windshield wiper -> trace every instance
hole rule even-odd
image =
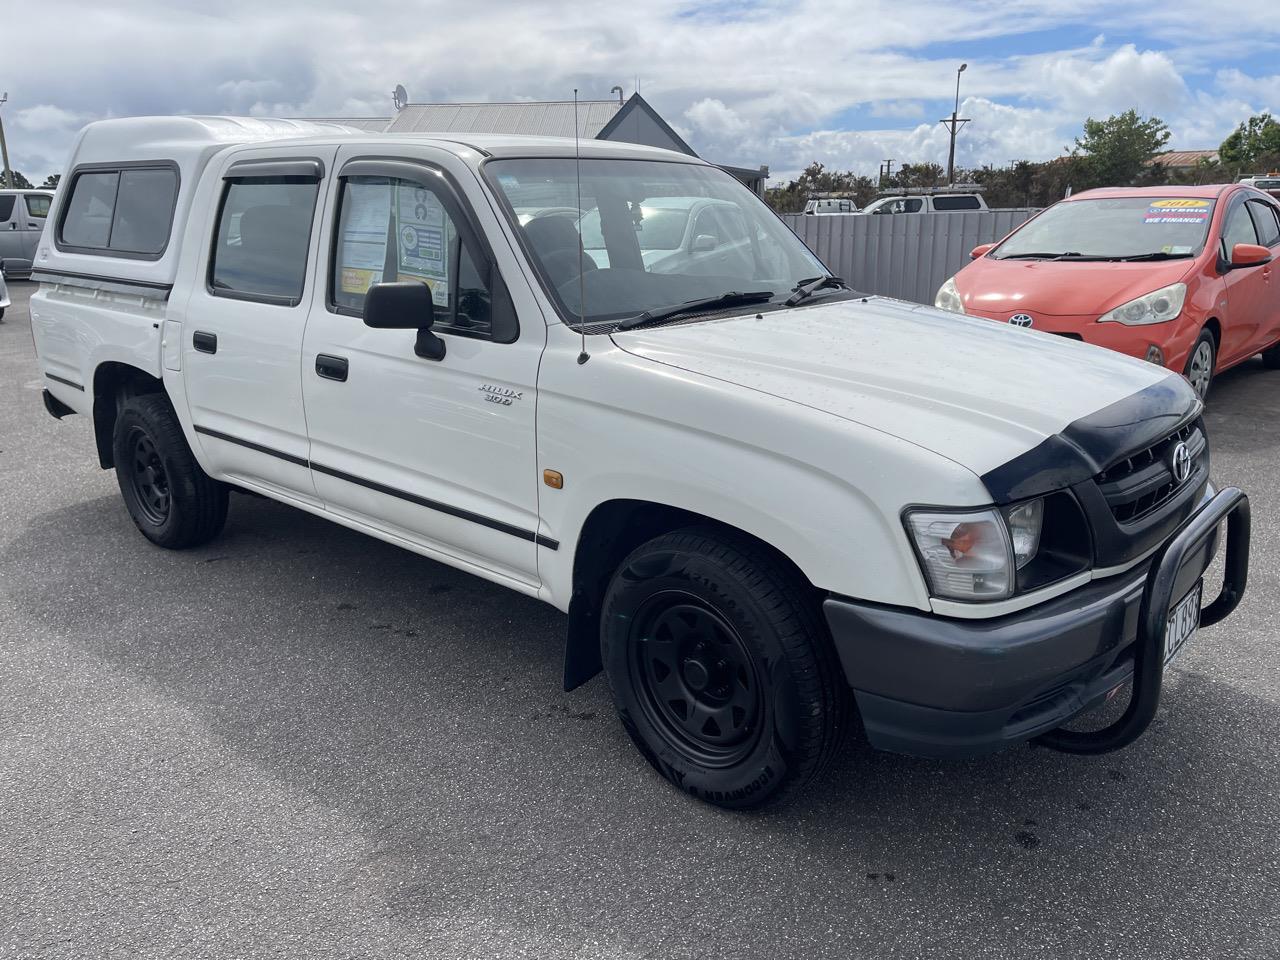
[[[626,331],[651,323],[658,322],[682,314],[719,306],[732,306],[766,302],[774,296],[773,291],[762,291],[744,292],[730,291],[716,296],[692,300],[666,307],[648,310],[642,313],[625,319],[619,322],[616,329]]]
[[[794,289],[793,294],[784,301],[784,305],[788,307],[795,306],[821,289],[830,287],[842,289],[850,289],[849,285],[843,279],[833,275],[825,275],[823,276],[800,281]]]
[[[1172,253],[1165,251],[1159,251],[1150,253],[1118,257],[1114,259],[1124,262],[1142,262],[1189,258],[1193,256],[1191,253]]]
[[[1073,252],[1053,253],[1040,252],[1034,253],[1011,254],[995,258],[1000,260],[1013,259],[1035,259],[1053,262],[1056,261],[1102,262],[1122,259],[1112,256],[1084,254],[1072,251]]]

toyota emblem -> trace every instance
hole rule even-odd
[[[1192,471],[1192,458],[1191,453],[1185,442],[1180,442],[1174,447],[1171,457],[1170,466],[1176,483],[1180,485],[1188,480]]]
[[[1033,318],[1029,315],[1024,313],[1019,313],[1010,317],[1009,321],[1010,325],[1027,328],[1032,326],[1033,322]]]

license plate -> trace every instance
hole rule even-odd
[[[1195,633],[1199,626],[1202,585],[1198,584],[1172,610],[1168,619],[1164,645],[1164,664],[1166,668],[1175,660],[1187,642]]]

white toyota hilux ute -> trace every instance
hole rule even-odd
[[[604,670],[624,727],[655,768],[689,794],[727,807],[756,807],[792,795],[821,769],[858,718],[872,746],[924,756],[964,756],[1031,740],[1079,754],[1119,749],[1147,728],[1160,701],[1162,671],[1196,630],[1230,614],[1246,585],[1249,503],[1238,489],[1213,490],[1200,401],[1179,375],[1105,350],[848,290],[757,198],[721,170],[690,157],[633,145],[496,136],[373,135],[328,124],[207,117],[106,120],[81,132],[36,256],[32,322],[50,414],[91,417],[100,465],[115,469],[125,505],[142,534],[165,548],[196,547],[219,534],[232,490],[263,494],[544,600],[567,613],[566,690]],[[1060,729],[1131,681],[1134,691],[1119,718],[1087,734]],[[1202,597],[1202,574],[1224,541],[1226,578],[1217,598]],[[712,209],[692,244],[671,210]],[[590,256],[579,233],[591,224]]]

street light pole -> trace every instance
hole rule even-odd
[[[0,116],[0,161],[2,161],[3,177],[0,181],[0,185],[9,189],[13,189],[13,180],[11,171],[9,165],[9,161],[3,127],[3,120]],[[0,95],[0,106],[6,103],[8,98],[7,91]]]
[[[954,185],[955,153],[956,139],[959,128],[970,120],[958,117],[960,85],[960,76],[967,68],[967,63],[962,63],[957,71],[955,103],[952,115],[949,119],[941,121],[943,125],[948,127],[950,132],[950,144],[947,175],[949,185]]]

